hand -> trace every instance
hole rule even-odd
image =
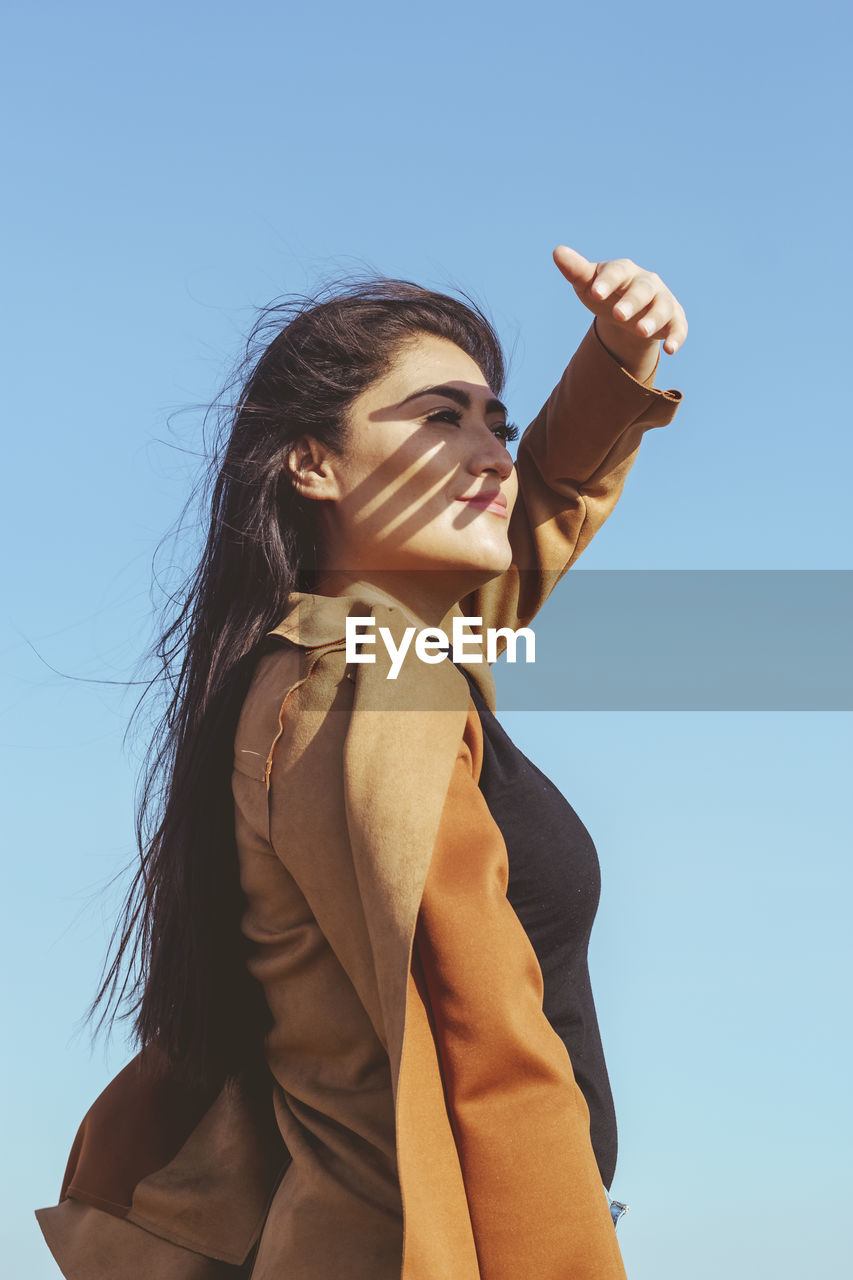
[[[663,339],[666,354],[674,354],[684,342],[688,328],[684,310],[673,294],[656,273],[642,269],[629,259],[624,258],[594,263],[564,244],[553,250],[554,261],[561,272],[572,285],[579,299],[596,317],[596,326],[603,344],[637,377],[653,369],[657,359],[657,343]]]

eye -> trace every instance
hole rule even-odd
[[[451,422],[458,426],[462,418],[462,411],[454,409],[442,409],[428,416],[426,421],[430,422],[437,421]],[[519,427],[513,423],[505,423],[495,428],[492,433],[505,442],[517,440],[519,434]]]
[[[461,420],[462,414],[460,410],[448,409],[444,409],[435,412],[427,417],[427,422],[440,421],[448,421],[453,422],[457,426]]]

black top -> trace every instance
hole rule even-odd
[[[604,1186],[610,1189],[618,1156],[616,1118],[588,972],[588,944],[599,901],[601,882],[597,852],[588,831],[558,788],[512,743],[467,672],[459,667],[466,677],[482,723],[484,742],[480,789],[506,844],[509,868],[508,897],[536,953],[544,979],[543,1012],[566,1046],[575,1077],[589,1107],[591,1142]]]

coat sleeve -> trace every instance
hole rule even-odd
[[[475,720],[470,716],[451,780],[419,913],[412,959],[413,972],[432,1025],[482,1273],[491,1280],[516,1280],[519,1275],[534,1275],[540,1280],[624,1280],[625,1273],[590,1138],[588,1104],[575,1080],[568,1052],[542,1011],[543,980],[536,954],[507,897],[508,869],[506,846],[477,783],[482,749]]]
[[[506,572],[465,597],[459,604],[464,615],[482,618],[482,627],[521,627],[532,619],[614,509],[647,430],[670,422],[682,399],[680,391],[654,389],[654,372],[644,383],[634,379],[602,345],[593,323],[554,390],[521,438],[516,459],[518,497],[510,519],[511,566]]]

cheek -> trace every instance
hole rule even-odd
[[[508,513],[511,517],[518,497],[518,481],[516,469],[513,468],[512,476],[506,481],[504,488],[508,504]]]
[[[376,429],[369,448],[363,448],[347,462],[347,490],[369,498],[383,492],[390,500],[412,503],[432,489],[447,475],[449,464],[446,458],[440,456],[441,451],[433,449],[432,454],[426,452],[422,440],[409,437],[400,438],[399,434],[384,434]]]
[[[358,455],[349,459],[343,469],[339,473],[339,481],[342,494],[346,500],[348,508],[353,515],[358,516],[364,508],[374,504],[378,494],[388,490],[393,481],[387,455],[380,450],[361,450]]]

